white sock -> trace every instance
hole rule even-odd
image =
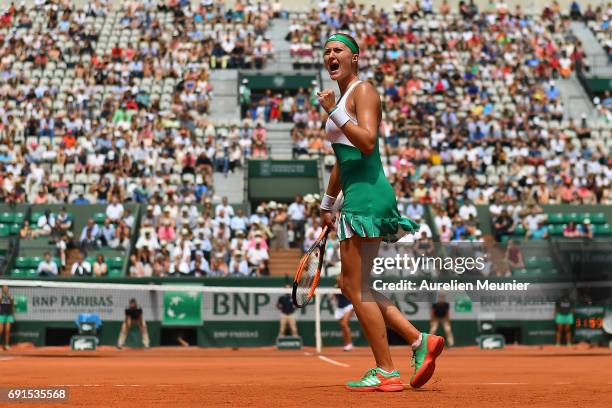
[[[421,343],[422,343],[423,335],[424,334],[420,333],[418,339],[413,342],[411,346],[413,350],[415,350],[420,347]]]
[[[383,369],[379,367],[379,370],[383,372],[385,374],[390,374],[394,371],[388,371]]]

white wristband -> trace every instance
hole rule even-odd
[[[333,197],[326,194],[324,194],[324,195],[321,202],[320,209],[328,211],[332,210],[336,197]]]
[[[335,108],[329,116],[330,119],[335,123],[338,128],[342,128],[350,119],[349,115],[347,114],[345,110],[340,108]]]

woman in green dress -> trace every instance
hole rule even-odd
[[[1,340],[4,333],[4,345],[3,347],[6,351],[9,347],[10,343],[10,339],[11,325],[15,322],[14,317],[14,301],[12,296],[9,292],[9,289],[7,285],[2,286],[2,291],[0,295],[0,338]]]
[[[373,84],[358,78],[359,47],[354,39],[347,34],[337,33],[327,39],[324,52],[324,64],[332,80],[336,81],[341,92],[340,99],[336,102],[335,92],[329,88],[318,92],[319,103],[328,114],[326,132],[336,156],[336,160],[321,207],[322,224],[336,229],[340,240],[341,266],[340,286],[343,294],[350,300],[372,350],[377,366],[367,371],[361,380],[347,382],[346,389],[353,391],[401,391],[403,387],[400,381],[400,376],[393,363],[389,349],[386,327],[390,328],[400,335],[412,346],[415,370],[410,382],[411,386],[418,388],[426,383],[431,377],[435,368],[435,360],[445,346],[443,338],[418,331],[404,316],[400,310],[381,294],[369,287],[369,274],[381,241],[396,242],[403,234],[416,232],[419,226],[413,221],[399,215],[394,191],[384,174],[379,152],[377,134],[382,115],[380,98]],[[336,199],[342,190],[344,199],[335,227],[332,211]]]

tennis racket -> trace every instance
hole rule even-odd
[[[309,303],[313,296],[318,285],[323,264],[323,260],[325,252],[325,246],[329,230],[326,225],[315,242],[303,256],[298,267],[294,280],[292,294],[292,299],[295,306],[299,308],[303,308]]]

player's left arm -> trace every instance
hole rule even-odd
[[[372,84],[366,81],[362,81],[355,88],[352,94],[352,106],[347,106],[348,110],[355,114],[357,121],[357,125],[349,121],[341,128],[343,132],[352,144],[357,147],[360,151],[366,155],[371,154],[374,150],[378,133],[378,129],[381,118],[381,101],[378,93]]]

